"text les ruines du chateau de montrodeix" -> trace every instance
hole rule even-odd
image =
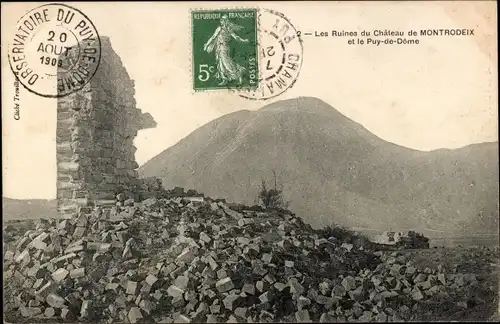
[[[442,36],[447,37],[475,36],[475,29],[432,29],[406,30],[408,31],[383,29],[365,30],[358,31],[340,30],[335,29],[330,31],[323,31],[317,30],[309,32],[304,32],[302,36],[324,38],[328,37],[333,38],[346,38],[349,45],[373,45],[377,46],[384,45],[419,45],[423,37],[438,37]],[[298,33],[303,33],[299,31]]]

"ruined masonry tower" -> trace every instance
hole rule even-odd
[[[134,156],[136,149],[132,143],[139,130],[156,127],[156,123],[150,114],[144,114],[136,108],[134,82],[130,78],[119,57],[113,50],[109,38],[101,37],[102,52],[101,61],[96,73],[82,90],[58,99],[57,112],[57,150],[57,203],[60,218],[73,218],[81,207],[113,204],[118,193],[123,192],[134,192],[138,185],[137,163]]]

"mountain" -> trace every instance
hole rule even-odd
[[[27,219],[49,218],[57,216],[57,204],[56,200],[31,199],[27,200],[21,199],[14,199],[3,197],[2,216],[4,221]]]
[[[156,176],[162,179],[165,187],[178,186],[195,189],[209,196],[225,198],[232,202],[255,203],[261,181],[273,182],[272,170],[276,171],[278,183],[283,184],[284,199],[290,202],[289,208],[314,227],[319,227],[333,223],[360,229],[391,230],[415,229],[435,237],[498,232],[498,143],[483,143],[452,150],[446,149],[424,152],[402,147],[382,140],[357,123],[349,119],[321,100],[307,96],[270,104],[257,111],[240,111],[223,116],[199,128],[143,165],[139,170],[141,177]]]

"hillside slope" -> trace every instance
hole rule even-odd
[[[179,186],[196,189],[213,197],[223,197],[235,202],[254,203],[261,180],[272,181],[272,169],[276,170],[278,181],[284,185],[285,200],[290,201],[290,208],[313,226],[318,227],[332,223],[361,228],[405,230],[412,227],[433,236],[464,235],[473,232],[498,231],[498,143],[476,144],[454,150],[443,149],[430,152],[423,152],[401,147],[378,138],[359,124],[349,119],[324,102],[316,98],[303,97],[295,99],[275,102],[257,111],[240,111],[224,116],[201,127],[139,168],[140,176],[157,176],[162,178],[166,187]]]

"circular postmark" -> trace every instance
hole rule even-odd
[[[67,5],[53,3],[37,7],[26,13],[17,23],[9,44],[8,54],[10,66],[17,79],[27,90],[38,95],[51,98],[62,97],[82,89],[93,76],[98,68],[101,56],[101,43],[97,30],[89,18],[79,10]]]
[[[239,95],[245,98],[255,100],[267,100],[279,96],[294,85],[299,75],[303,59],[303,47],[302,40],[299,33],[284,14],[270,9],[262,9],[259,15],[259,31],[258,44],[259,66],[259,80],[257,89],[243,89],[239,90]]]

